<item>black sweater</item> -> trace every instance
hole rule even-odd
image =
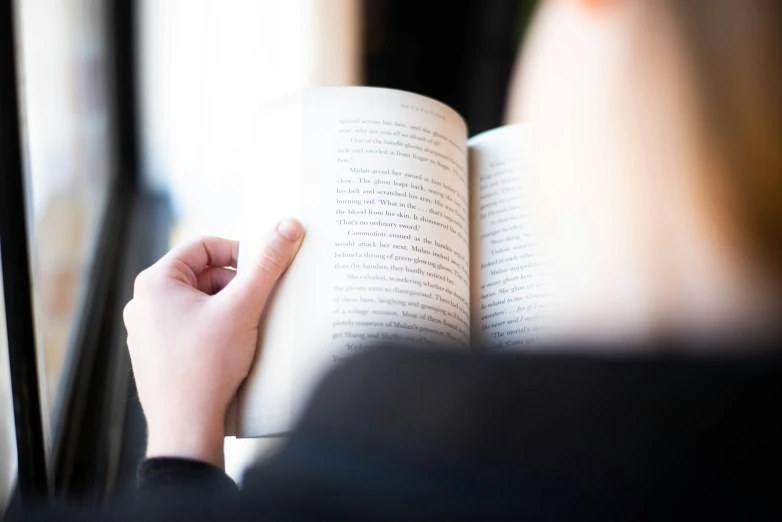
[[[726,519],[741,520],[776,517],[782,513],[780,401],[782,397],[782,366],[777,355],[723,358],[568,355],[470,355],[461,353],[381,350],[351,360],[331,373],[314,393],[307,411],[280,453],[246,473],[240,490],[222,471],[202,463],[177,459],[151,459],[140,464],[138,500],[132,507],[111,515],[134,519],[347,520],[419,520]]]

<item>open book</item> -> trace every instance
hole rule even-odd
[[[411,93],[375,88],[350,87],[314,89],[267,112],[255,146],[263,170],[254,189],[245,189],[245,233],[241,243],[239,269],[257,254],[265,229],[283,214],[300,217],[306,233],[301,250],[269,301],[261,325],[257,352],[250,374],[239,391],[229,428],[241,437],[273,435],[288,431],[319,378],[335,363],[380,342],[403,342],[415,347],[439,345],[468,348],[471,344],[493,349],[516,349],[537,341],[546,304],[546,271],[524,201],[526,128],[521,125],[504,126],[467,140],[467,128],[459,114],[440,102]],[[257,195],[269,188],[263,180],[275,179],[274,194]]]

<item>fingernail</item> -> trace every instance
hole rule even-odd
[[[298,220],[290,218],[283,219],[278,225],[277,229],[280,234],[291,242],[297,241],[303,235],[303,226]]]

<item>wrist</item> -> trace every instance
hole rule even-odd
[[[185,423],[179,426],[172,426],[171,422],[161,423],[148,423],[148,433],[146,458],[169,457],[182,458],[205,462],[220,469],[224,468],[224,441],[225,435],[223,422],[211,422],[198,425],[194,423]]]

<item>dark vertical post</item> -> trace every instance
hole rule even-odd
[[[26,205],[19,122],[20,118],[17,90],[16,54],[13,1],[0,2],[0,254],[2,266],[13,405],[16,429],[18,464],[18,486],[22,502],[48,496],[48,488],[41,406],[37,367],[28,242]]]
[[[132,189],[136,187],[138,176],[137,103],[136,90],[136,29],[137,6],[133,0],[116,0],[110,3],[108,24],[110,59],[113,65],[112,76],[116,124],[118,175],[122,178],[123,186]]]

